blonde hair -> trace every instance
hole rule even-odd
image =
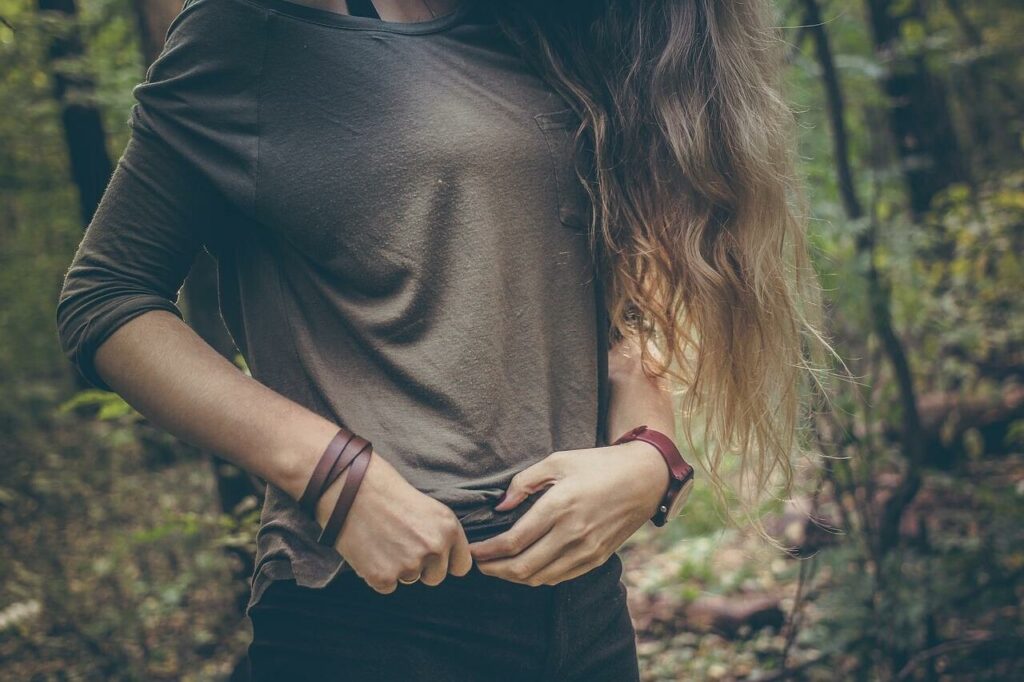
[[[766,1],[666,0],[547,3],[538,1],[501,2],[500,23],[545,78],[570,102],[583,119],[576,136],[578,158],[591,160],[578,174],[592,200],[591,244],[604,260],[608,311],[614,338],[628,333],[638,338],[645,370],[650,376],[668,377],[677,391],[682,429],[689,451],[696,455],[730,521],[734,521],[728,494],[734,492],[746,517],[765,536],[748,490],[758,496],[770,490],[778,473],[785,496],[792,493],[794,454],[812,454],[801,445],[801,419],[808,404],[806,388],[823,386],[816,374],[827,374],[826,351],[836,356],[823,331],[820,289],[810,258],[802,190],[795,171],[794,117],[781,94],[782,44],[771,23]],[[737,457],[738,485],[731,489],[721,472],[727,458]],[[703,436],[703,449],[694,444],[698,427]]]

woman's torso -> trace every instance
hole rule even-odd
[[[467,523],[484,522],[513,474],[556,450],[594,447],[599,436],[599,336],[594,272],[587,244],[585,195],[574,185],[570,137],[576,118],[561,99],[513,51],[494,26],[465,3],[456,12],[425,22],[403,24],[337,14],[279,0],[192,0],[168,32],[184,45],[190,37],[231,62],[213,79],[203,99],[216,113],[206,129],[153,120],[170,138],[181,134],[233,206],[210,249],[218,257],[221,311],[256,380],[367,438],[415,487],[447,504]],[[258,543],[257,563],[285,561],[300,584],[322,587],[340,567],[338,553],[315,544],[317,529],[282,491],[269,486]],[[161,96],[161,86],[141,85],[140,96]]]

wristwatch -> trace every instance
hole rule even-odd
[[[667,489],[656,512],[651,518],[655,526],[662,527],[669,518],[673,518],[679,514],[691,492],[695,473],[693,467],[684,459],[672,440],[666,435],[645,425],[639,425],[621,436],[611,445],[616,445],[636,440],[644,441],[654,446],[660,453],[668,466],[671,478]]]

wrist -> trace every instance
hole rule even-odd
[[[287,443],[278,450],[274,459],[274,477],[272,482],[295,500],[299,500],[309,482],[310,478],[326,447],[338,432],[338,425],[326,419],[318,419],[317,423],[304,426],[301,430],[296,429]],[[323,498],[328,497],[327,492],[333,493],[332,499],[336,499],[340,489],[338,485],[344,478],[344,474],[324,492]]]
[[[350,467],[346,468],[331,485],[330,484],[317,501],[314,515],[317,523],[322,529],[326,526],[340,495],[345,482],[349,475]]]
[[[623,454],[629,458],[635,473],[630,479],[636,482],[637,498],[641,500],[648,517],[653,515],[666,492],[671,480],[671,474],[665,461],[658,449],[651,444],[644,441],[635,440],[615,446],[623,449]]]
[[[651,428],[644,423],[628,431],[614,441],[614,446],[639,440],[651,444],[661,455],[666,465],[670,481],[662,499],[657,506],[657,512],[650,518],[656,526],[662,526],[671,518],[679,514],[693,487],[695,470],[683,457],[673,439],[665,433]]]

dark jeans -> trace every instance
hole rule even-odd
[[[550,681],[627,682],[639,680],[634,629],[626,606],[626,589],[621,580],[622,562],[616,553],[603,565],[583,575],[553,586],[532,587],[481,574],[475,565],[465,577],[448,576],[439,586],[400,585],[388,595],[377,593],[352,571],[343,571],[335,581],[322,590],[297,586],[294,580],[279,580],[270,585],[250,613],[255,638],[248,648],[253,681],[320,680],[391,682],[427,681],[432,682],[535,682]]]

